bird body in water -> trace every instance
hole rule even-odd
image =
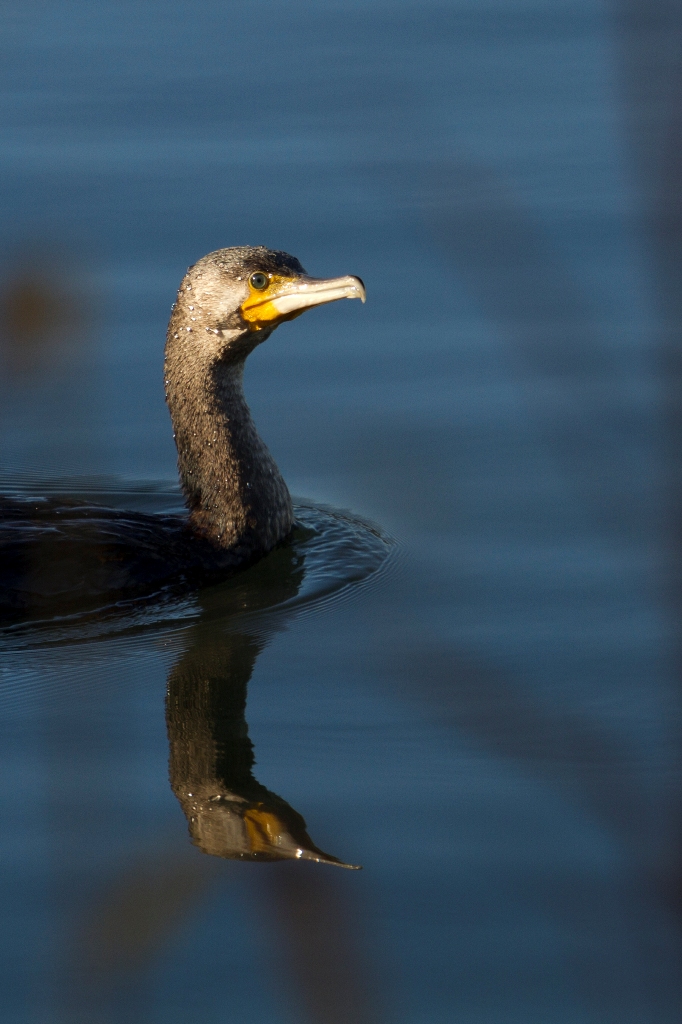
[[[0,617],[14,618],[54,608],[67,612],[72,607],[212,582],[258,559],[290,534],[294,522],[290,493],[267,447],[258,435],[242,390],[245,358],[280,325],[314,306],[344,298],[366,298],[360,278],[312,279],[293,256],[263,247],[236,247],[211,252],[187,270],[170,317],[165,352],[165,389],[177,446],[180,477],[189,517],[151,515],[65,501],[0,499]]]

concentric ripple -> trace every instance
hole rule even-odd
[[[183,627],[199,617],[222,619],[265,614],[287,614],[302,606],[332,598],[376,574],[385,564],[395,544],[378,527],[349,513],[301,500],[294,502],[296,525],[289,539],[256,564],[219,583],[181,594],[162,591],[151,596],[102,603],[98,608],[70,609],[67,615],[53,614],[0,627],[0,646],[12,649],[95,640],[154,628]],[[23,498],[38,494],[96,504],[114,509],[131,508],[144,513],[179,514],[183,505],[178,487],[153,484],[129,484],[106,480],[35,482],[16,480],[0,482],[3,493]]]

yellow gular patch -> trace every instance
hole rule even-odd
[[[244,820],[249,838],[252,853],[266,852],[276,845],[282,831],[282,822],[276,815],[270,812],[256,808],[250,808],[244,815]]]
[[[271,326],[275,323],[285,320],[292,319],[304,310],[297,311],[292,315],[284,315],[277,309],[272,300],[288,290],[295,282],[296,278],[277,275],[269,276],[269,284],[264,289],[255,289],[249,281],[250,294],[242,304],[240,309],[242,317],[249,325],[251,330],[257,330],[264,326]]]

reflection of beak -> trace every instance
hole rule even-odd
[[[303,859],[357,870],[358,866],[344,863],[333,856],[325,853],[315,846],[305,830],[298,825],[294,820],[288,821],[274,810],[260,805],[250,807],[244,814],[245,836],[248,846],[248,855],[255,858],[262,856],[266,859]]]
[[[359,866],[345,863],[318,848],[307,833],[304,819],[284,801],[262,787],[258,787],[267,799],[253,801],[239,797],[210,797],[206,800],[194,798],[189,806],[183,801],[183,807],[190,823],[190,831],[195,842],[205,853],[231,859],[272,861],[281,860],[305,860],[353,869]]]
[[[350,276],[328,279],[316,279],[303,276],[296,278],[275,277],[268,287],[262,291],[253,291],[241,306],[242,317],[256,330],[264,326],[275,326],[279,323],[292,319],[311,307],[345,298],[359,298],[364,304],[366,296],[364,284],[358,277]]]

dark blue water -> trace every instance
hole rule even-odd
[[[0,479],[4,493],[81,493],[110,506],[162,512],[177,504],[175,452],[163,397],[162,349],[169,310],[186,265],[219,246],[258,243],[292,252],[314,276],[361,275],[369,300],[324,307],[280,328],[248,361],[246,391],[255,419],[295,496],[341,511],[355,536],[392,539],[366,572],[363,542],[304,550],[225,587],[114,619],[10,629],[0,634],[1,1008],[6,1022],[321,1022],[657,1024],[679,1020],[681,996],[680,567],[680,311],[679,4],[630,0],[285,3],[23,2],[0,12],[0,317]],[[188,787],[219,785],[261,809],[238,835],[300,814],[313,847],[363,871],[305,862],[248,863],[203,852]],[[217,704],[192,703],[197,678],[211,677]],[[214,750],[222,767],[191,768],[188,751]],[[246,782],[249,735],[256,763]]]

